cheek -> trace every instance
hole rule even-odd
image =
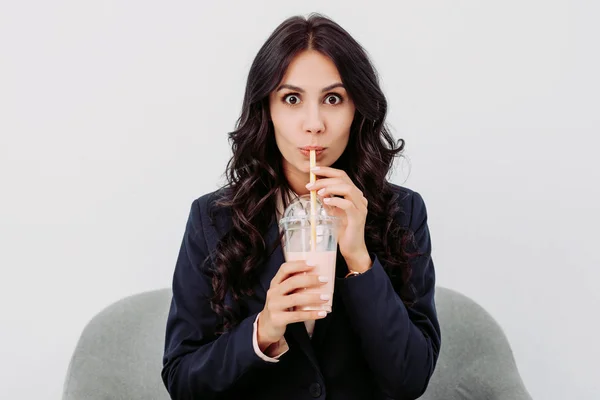
[[[273,121],[274,130],[276,142],[280,147],[284,146],[289,146],[290,143],[293,142],[294,137],[293,134],[293,129],[291,129],[289,124],[281,121]]]
[[[353,120],[354,116],[354,112],[352,110],[348,110],[343,113],[337,114],[332,122],[334,123],[335,127],[334,131],[339,140],[343,140],[344,137],[348,138],[350,130]]]
[[[349,110],[342,114],[337,115],[334,121],[331,121],[335,124],[335,128],[333,131],[335,137],[333,141],[335,145],[337,156],[341,155],[345,149],[348,143],[350,135],[350,129],[353,121],[354,115],[353,110]]]
[[[270,108],[272,122],[275,129],[278,134],[285,137],[289,137],[294,131],[294,127],[297,125],[298,119],[297,113],[294,113],[286,107],[282,105],[277,105]]]
[[[293,123],[290,118],[286,118],[280,114],[276,116],[272,117],[272,121],[274,129],[274,133],[276,144],[280,151],[284,156],[289,157],[292,148],[295,148],[295,144],[298,140],[294,136],[297,135],[297,129],[294,129]]]
[[[330,114],[331,120],[337,127],[349,129],[354,118],[355,111],[355,107],[353,103],[349,102],[337,108],[332,109]]]

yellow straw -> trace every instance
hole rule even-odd
[[[317,239],[316,230],[316,220],[317,196],[315,190],[310,190],[311,208],[311,251],[316,251],[316,237]],[[312,170],[312,168],[316,166],[316,154],[315,150],[310,150],[310,169],[311,167],[310,176],[310,183],[314,184],[316,181],[316,177]]]

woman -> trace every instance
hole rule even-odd
[[[361,46],[335,22],[316,14],[306,19],[296,16],[283,22],[260,49],[249,72],[242,112],[235,131],[229,135],[234,153],[227,167],[228,185],[193,202],[173,277],[173,297],[167,324],[162,377],[172,399],[415,399],[424,392],[435,367],[440,347],[440,331],[434,304],[435,279],[425,205],[419,193],[386,182],[394,157],[403,150],[403,140],[397,148],[384,124],[387,104],[370,61]],[[294,311],[300,306],[324,304],[328,297],[302,292],[299,288],[319,288],[324,284],[308,261],[284,262],[277,221],[291,197],[315,191],[341,220],[332,313],[324,315],[317,311]],[[310,188],[308,150],[317,148],[318,181]]]

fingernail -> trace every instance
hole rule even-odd
[[[312,183],[308,183],[306,186],[307,189],[309,189],[313,187],[315,185]]]
[[[323,188],[324,189],[320,189],[317,193],[317,194],[322,195],[325,193],[325,189]]]
[[[320,167],[318,166],[313,167],[311,169],[312,171],[316,171],[320,169]]]
[[[325,283],[329,281],[329,278],[325,276],[320,276],[319,275],[318,280],[321,282]]]
[[[308,266],[316,266],[316,262],[315,264],[314,260],[310,259],[308,259],[305,261]]]
[[[319,311],[318,314],[318,316],[323,317],[324,317],[328,314],[327,313],[326,311]]]
[[[327,197],[328,198],[324,198],[323,200],[325,203],[329,203],[331,200],[331,198]]]
[[[328,294],[321,294],[320,297],[321,300],[325,300],[325,301],[330,299],[330,295]]]

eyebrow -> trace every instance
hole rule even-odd
[[[292,85],[288,84],[282,84],[277,88],[277,92],[284,89],[288,89],[296,91],[300,93],[304,93],[306,91],[305,90],[297,86]],[[339,87],[344,88],[344,85],[340,82],[339,82],[328,86],[322,89],[322,92],[326,92]]]

